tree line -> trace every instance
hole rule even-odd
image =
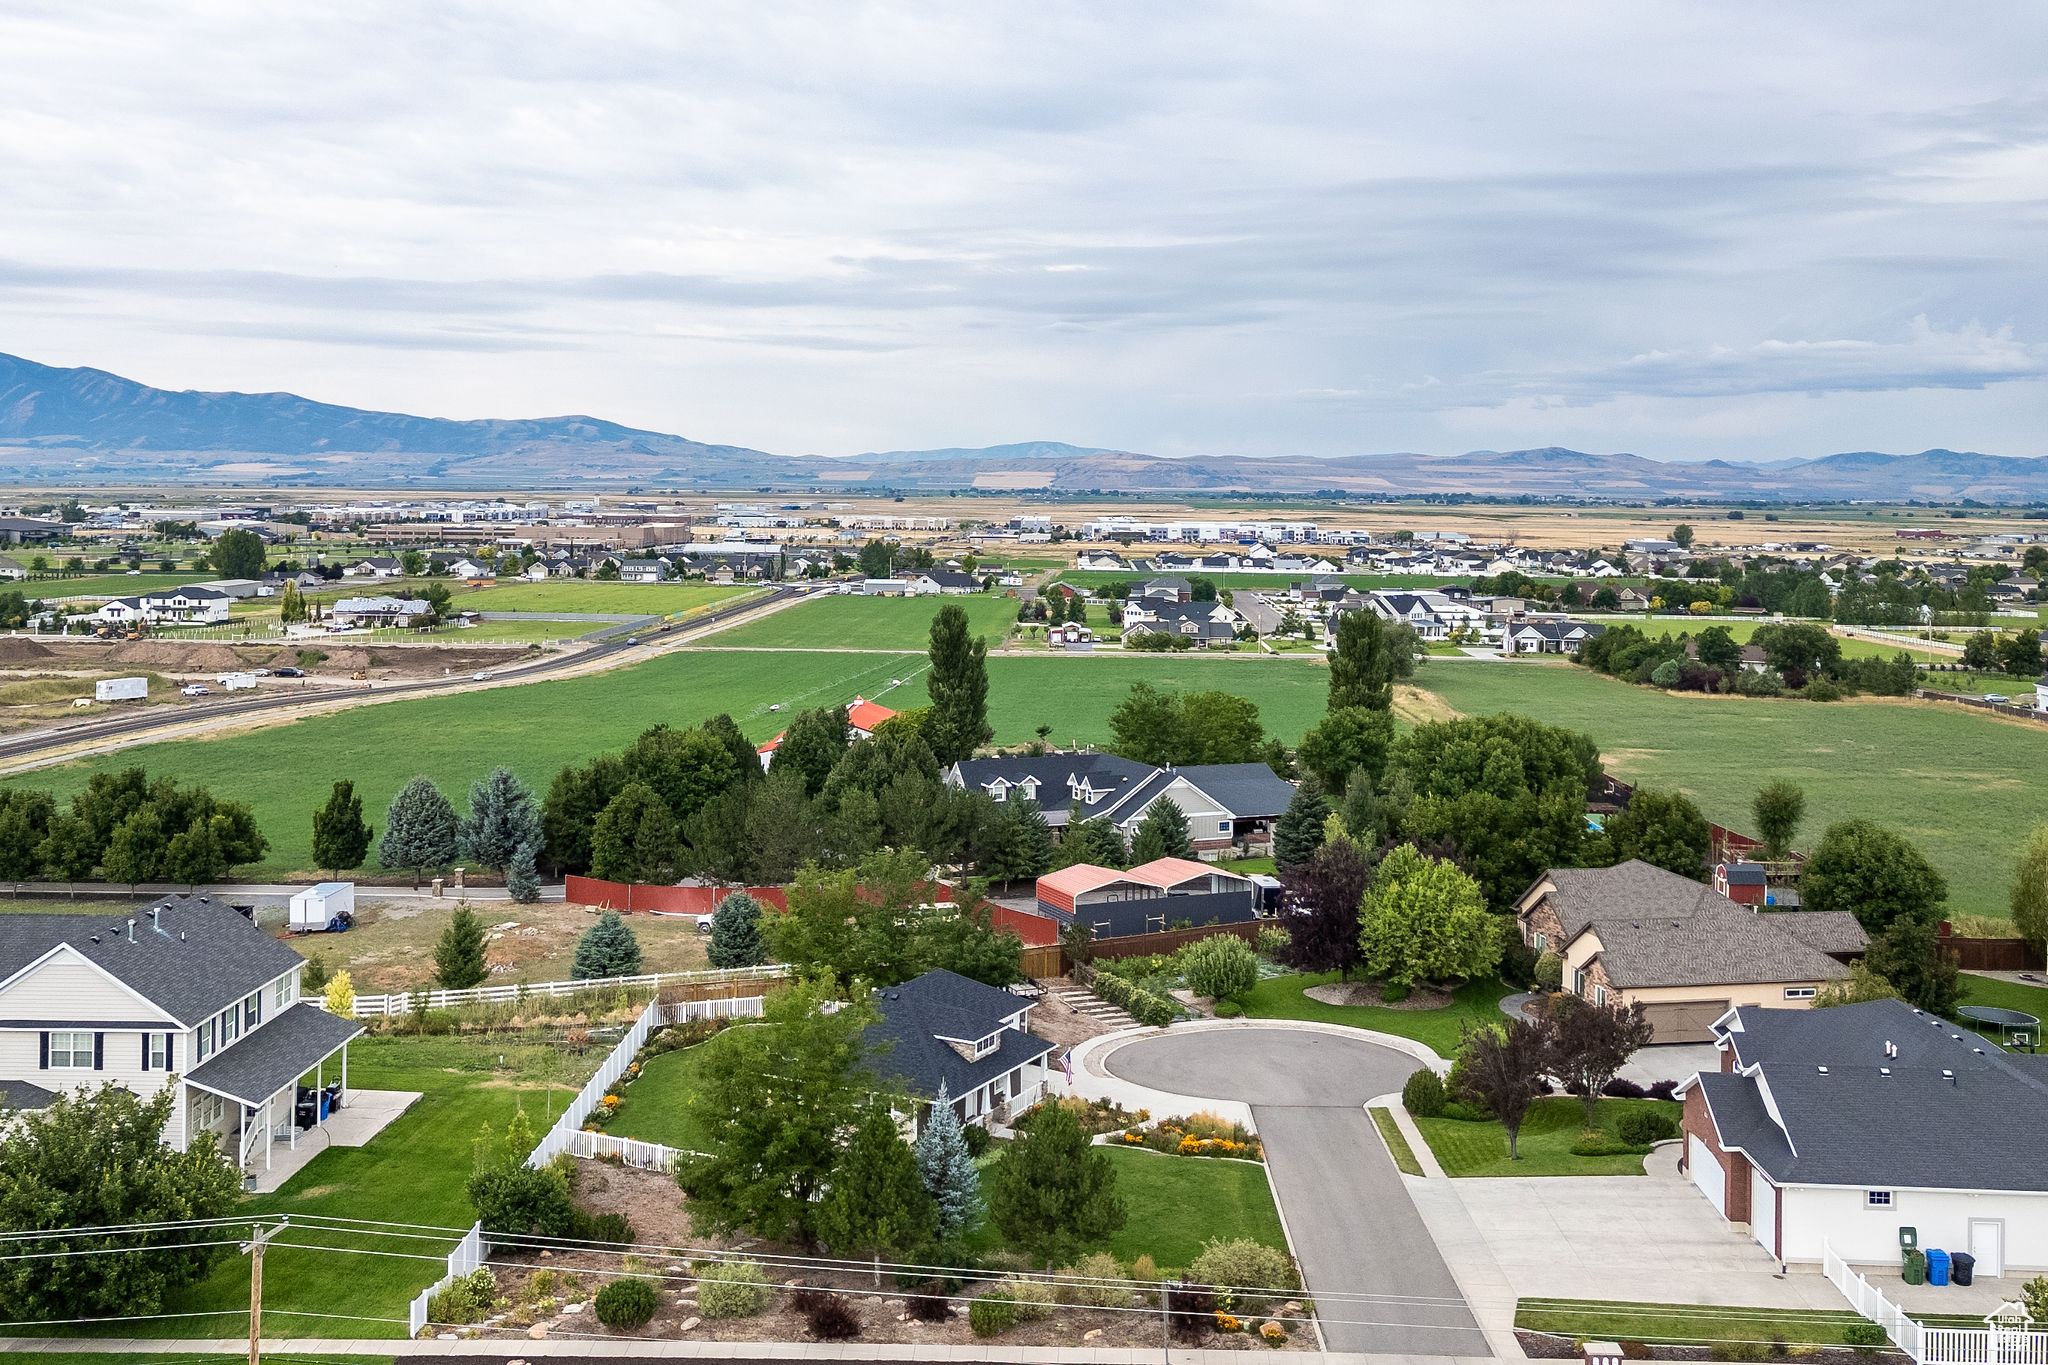
[[[24,789],[0,789],[0,878],[15,884],[37,878],[74,883],[98,876],[115,883],[179,882],[191,887],[223,878],[235,867],[260,860],[270,848],[246,803],[216,798],[205,787],[182,787],[170,777],[151,779],[140,765],[115,772],[94,774],[64,809],[48,792]]]
[[[1742,649],[1727,626],[1709,626],[1696,635],[1666,633],[1654,639],[1632,624],[1617,624],[1583,642],[1573,656],[1578,664],[1636,684],[1675,690],[1729,693],[1752,696],[1796,695],[1808,700],[1829,701],[1860,693],[1894,696],[1910,694],[1919,681],[1919,669],[1907,652],[1899,651],[1889,659],[1844,657],[1840,641],[1821,625],[1806,623],[1767,623],[1756,627],[1750,642],[1765,654],[1761,671],[1743,667]]]

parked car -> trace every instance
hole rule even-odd
[[[273,671],[265,668],[258,668],[250,670],[251,675],[259,678],[273,676]]]
[[[630,636],[626,638],[625,643],[630,646],[637,646],[639,642],[638,636]]]
[[[283,667],[273,671],[273,675],[282,678],[297,678],[305,676],[304,670],[293,667]]]
[[[210,695],[210,689],[203,684],[193,684],[184,686],[180,690],[182,695],[189,697],[198,697]]]
[[[473,676],[473,680],[481,682],[490,680],[491,674],[487,671],[477,671]]]
[[[1983,700],[1990,703],[1997,704],[2006,704],[2010,702],[2010,697],[2003,694],[1989,693],[1983,695]]]

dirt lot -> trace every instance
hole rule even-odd
[[[330,972],[347,968],[359,993],[389,993],[431,984],[433,948],[459,901],[407,900],[380,902],[359,899],[355,928],[342,935],[303,935],[289,940],[305,957],[322,959]],[[568,980],[576,942],[597,918],[596,910],[560,903],[523,905],[495,902],[472,907],[490,928],[486,952],[492,973],[489,984]],[[691,919],[639,914],[627,919],[642,948],[645,972],[683,971],[707,967],[704,944]]]
[[[210,677],[223,672],[254,668],[305,667],[315,676],[348,675],[357,670],[367,670],[377,677],[419,677],[507,665],[534,652],[524,645],[474,646],[387,644],[368,645],[318,641],[246,644],[158,639],[102,643],[82,641],[41,641],[19,637],[0,638],[0,670],[101,672],[110,667],[140,667],[170,674]],[[326,655],[309,665],[301,659],[303,650]]]
[[[798,1283],[852,1295],[863,1342],[963,1346],[979,1345],[966,1320],[966,1302],[989,1285],[986,1280],[933,1289],[947,1294],[951,1310],[944,1322],[924,1323],[911,1320],[905,1288],[886,1275],[878,1286],[872,1273],[797,1273],[770,1265],[764,1277],[780,1284],[767,1311],[753,1318],[700,1319],[691,1260],[647,1250],[643,1258],[579,1253],[493,1254],[500,1293],[515,1305],[498,1321],[475,1330],[482,1336],[500,1338],[571,1336],[789,1342],[813,1340],[803,1315],[793,1308],[791,1291]],[[792,1248],[697,1235],[672,1176],[579,1160],[576,1179],[577,1203],[594,1212],[620,1212],[632,1222],[635,1241],[643,1246],[738,1252],[764,1258],[790,1253]],[[1134,1295],[1128,1312],[1059,1305],[1038,1321],[1021,1323],[994,1340],[1004,1347],[1090,1346],[1158,1349],[1161,1319]],[[623,1273],[643,1274],[659,1281],[661,1305],[649,1325],[633,1331],[613,1332],[597,1324],[589,1300],[603,1283]],[[1209,1334],[1181,1344],[1220,1349],[1268,1350],[1249,1333]],[[1290,1331],[1289,1349],[1316,1349],[1316,1336],[1299,1311],[1280,1314]],[[552,1283],[534,1284],[535,1272],[552,1272]]]

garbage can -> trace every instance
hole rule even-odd
[[[1950,1278],[1954,1285],[1966,1287],[1973,1285],[1974,1255],[1964,1252],[1951,1253],[1950,1259],[1951,1263]]]
[[[1928,1284],[1936,1286],[1945,1286],[1949,1284],[1951,1263],[1949,1253],[1939,1248],[1926,1250]]]
[[[1925,1283],[1927,1266],[1925,1254],[1917,1249],[1909,1249],[1904,1253],[1902,1265],[1902,1281],[1910,1285],[1921,1285]]]

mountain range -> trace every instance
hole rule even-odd
[[[1334,491],[1392,496],[1433,493],[1634,501],[1657,498],[2048,502],[2048,460],[1936,449],[1908,455],[1859,452],[1768,462],[1666,462],[1626,453],[1590,453],[1555,447],[1442,456],[1394,453],[1328,458],[1169,457],[1046,441],[982,447],[874,452],[852,457],[787,456],[629,427],[587,416],[459,421],[345,407],[283,393],[167,391],[92,368],[57,368],[0,353],[0,466],[17,485],[92,487],[112,482],[374,487],[411,484],[465,489],[635,485],[702,489],[981,490],[1210,494]]]

